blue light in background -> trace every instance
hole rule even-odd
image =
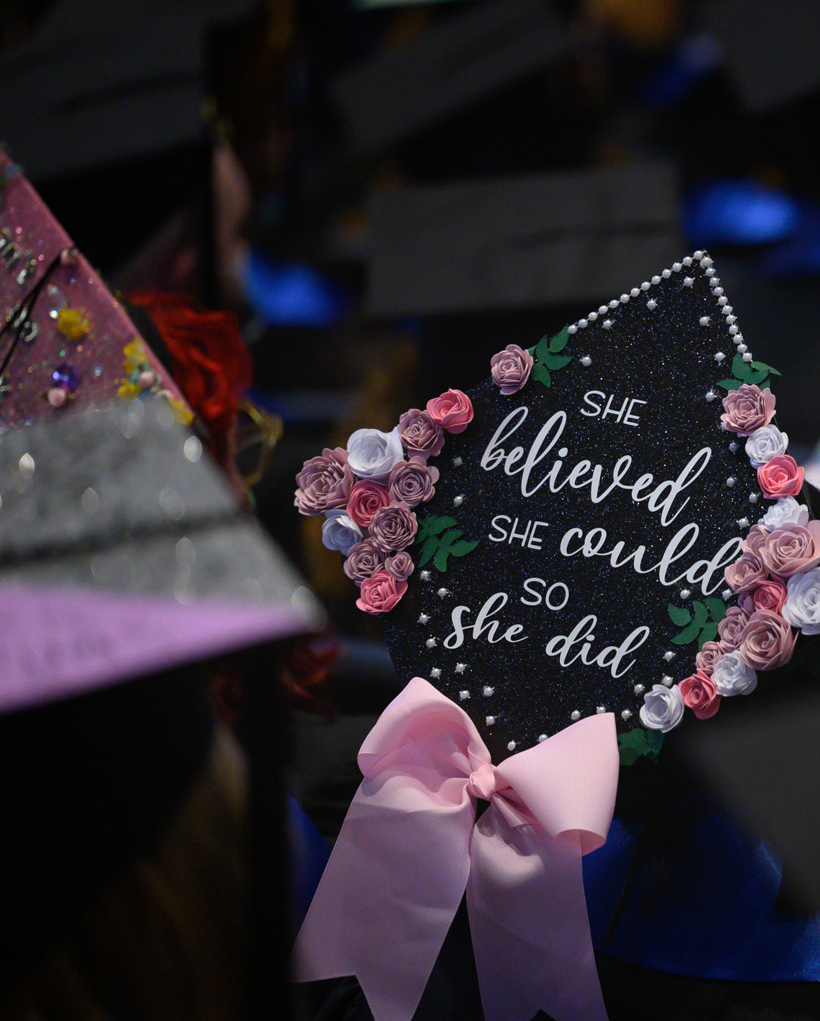
[[[268,259],[252,251],[245,265],[244,288],[246,297],[258,316],[268,325],[283,326],[327,327],[340,321],[346,313],[349,303],[344,291],[325,275],[307,264]]]
[[[786,193],[767,188],[753,181],[737,179],[714,182],[697,187],[684,200],[683,224],[687,237],[700,247],[709,247],[720,244],[751,245],[782,241],[797,229],[800,216],[797,201]]]

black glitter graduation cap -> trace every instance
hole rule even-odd
[[[436,466],[435,494],[413,506],[418,529],[409,551],[415,567],[407,583],[396,581],[398,600],[384,597],[391,583],[362,580],[371,562],[358,548],[344,570],[361,585],[362,604],[392,607],[381,615],[386,641],[401,680],[423,676],[470,714],[496,762],[594,713],[615,713],[623,761],[656,754],[665,733],[687,717],[709,718],[727,695],[751,692],[758,671],[780,665],[790,654],[796,636],[784,618],[785,580],[759,561],[759,547],[774,525],[790,519],[809,546],[817,540],[805,527],[811,512],[799,503],[803,472],[786,452],[788,439],[776,426],[771,381],[779,372],[752,357],[707,253],[698,251],[524,352],[513,346],[496,359],[495,374],[464,395],[430,401],[427,412],[451,435],[429,464]],[[410,457],[414,441],[404,417],[382,452],[375,437],[350,437],[348,468],[374,483],[383,452],[402,442]],[[356,537],[376,547],[374,570],[400,577],[408,565],[389,560],[396,543],[387,507]],[[336,510],[330,512],[329,545],[344,550],[347,542]],[[394,472],[380,477],[393,504],[402,496]],[[739,652],[747,620],[756,610],[755,633]],[[447,419],[451,399],[473,408],[472,420],[464,410]],[[768,578],[769,588],[757,596],[754,590]],[[755,431],[754,451],[745,434]],[[767,528],[754,526],[768,513]]]

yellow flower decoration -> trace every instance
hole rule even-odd
[[[142,391],[140,387],[134,383],[126,381],[119,387],[117,392],[119,397],[125,399],[134,399],[139,397]]]
[[[193,414],[183,401],[173,397],[166,393],[165,396],[173,410],[176,421],[184,425],[189,425],[193,419]]]
[[[60,333],[72,341],[79,341],[90,331],[90,324],[81,311],[71,308],[64,308],[59,310],[57,317],[57,327]]]
[[[125,367],[127,372],[131,372],[142,369],[148,361],[146,348],[141,338],[137,336],[128,344],[124,347],[123,352],[125,359]]]

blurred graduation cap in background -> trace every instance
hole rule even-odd
[[[103,885],[155,842],[206,756],[213,725],[204,677],[194,666],[214,657],[248,650],[253,711],[250,732],[255,872],[252,907],[260,929],[276,930],[287,923],[280,772],[285,738],[273,642],[320,628],[323,612],[277,548],[242,507],[194,434],[179,424],[167,402],[133,400],[99,410],[4,431],[0,437],[0,799],[4,833],[0,858],[0,900],[4,922],[0,943],[0,1003],[13,982],[93,904]],[[267,955],[256,989],[264,1000],[284,995],[285,956],[280,961]],[[253,943],[269,948],[259,931]],[[225,946],[226,954],[240,954],[240,948]]]

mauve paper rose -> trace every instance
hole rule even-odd
[[[363,529],[369,528],[370,522],[377,510],[390,504],[390,495],[387,488],[383,485],[368,479],[363,479],[353,483],[347,507],[347,514]]]
[[[384,566],[386,571],[397,581],[406,581],[414,571],[414,564],[412,558],[408,552],[405,550],[386,558]]]
[[[804,572],[820,564],[820,521],[812,520],[806,526],[793,524],[788,524],[767,534],[766,542],[759,549],[759,559],[770,574],[785,578]]]
[[[360,528],[345,511],[335,510],[329,512],[322,527],[322,541],[328,549],[337,550],[346,556],[350,549],[364,537]]]
[[[796,637],[789,624],[783,617],[768,610],[759,610],[752,614],[744,630],[738,650],[743,661],[755,670],[769,670],[782,666],[789,661],[792,655]]]
[[[774,424],[770,423],[754,431],[747,440],[745,446],[746,453],[755,468],[762,466],[776,456],[785,454],[788,448],[788,435],[777,428]]]
[[[351,547],[343,564],[343,570],[348,577],[359,585],[368,578],[371,577],[383,568],[383,559],[382,554],[372,539],[368,538],[357,543]]]
[[[500,392],[504,395],[510,395],[520,390],[528,381],[534,361],[532,355],[526,350],[515,344],[510,344],[502,351],[492,356],[491,361],[491,374],[493,382],[500,388]]]
[[[414,457],[406,461],[398,461],[391,471],[388,483],[390,497],[396,503],[405,503],[411,508],[416,506],[420,503],[429,501],[435,493],[435,484],[439,478],[439,471],[436,467],[427,465],[423,459]]]
[[[773,499],[785,496],[795,496],[801,492],[804,478],[804,469],[796,464],[794,458],[789,455],[778,455],[757,470],[758,482],[764,495],[768,499]]]
[[[419,409],[411,409],[400,416],[398,428],[400,439],[410,455],[416,455],[427,457],[439,455],[443,447],[445,440],[444,432],[433,420],[427,412]]]
[[[473,418],[473,407],[469,397],[461,391],[456,389],[450,389],[442,395],[427,402],[427,410],[433,422],[451,434],[458,434],[464,431]]]
[[[743,630],[752,611],[747,612],[739,606],[732,606],[727,609],[725,617],[719,622],[717,626],[720,643],[725,653],[734,651],[739,646]]]
[[[719,708],[721,697],[712,678],[699,669],[692,675],[679,683],[679,687],[685,705],[690,708],[698,719],[706,719],[715,715]]]
[[[398,504],[380,509],[374,516],[370,526],[371,536],[380,550],[385,553],[393,553],[404,549],[413,542],[418,528],[416,517],[406,504]]]
[[[809,520],[809,511],[807,506],[798,502],[793,496],[788,496],[779,499],[770,507],[759,523],[770,531],[788,524],[796,524],[807,525]]]
[[[812,635],[820,633],[820,568],[815,567],[804,574],[797,575],[789,579],[787,598],[782,613],[786,621],[806,634]]]
[[[397,581],[387,571],[383,570],[362,582],[360,590],[360,595],[356,602],[357,607],[361,610],[374,615],[388,612],[394,608],[406,592],[408,586],[406,581]]]
[[[321,455],[306,461],[302,469],[296,476],[297,488],[294,502],[300,513],[307,515],[318,515],[330,510],[342,508],[346,506],[353,481],[353,475],[348,463],[348,453],[342,448],[329,449],[325,448]]]
[[[722,696],[748,695],[757,687],[757,675],[754,669],[744,663],[738,651],[733,651],[726,654],[716,665],[712,674],[712,680],[718,693]]]
[[[724,650],[720,643],[716,641],[708,641],[703,644],[701,649],[696,656],[696,669],[706,674],[711,675],[716,664],[723,656]]]
[[[744,592],[753,588],[766,577],[766,570],[759,558],[753,554],[746,552],[735,562],[727,566],[724,571],[724,576],[727,583],[735,592]]]
[[[759,550],[765,541],[769,533],[768,530],[759,524],[755,524],[751,529],[742,543],[742,552],[749,552],[759,557]]]
[[[350,436],[347,446],[349,465],[355,475],[378,482],[386,481],[394,464],[403,458],[403,450],[398,430],[394,428],[389,434],[375,429],[359,429]]]
[[[785,583],[778,578],[772,578],[762,581],[759,586],[750,593],[752,597],[754,610],[766,609],[776,613],[781,613],[787,597],[787,589]]]
[[[767,387],[762,393],[756,385],[743,383],[736,391],[730,391],[723,400],[724,414],[720,415],[726,429],[742,436],[749,436],[756,430],[768,425],[774,417],[776,398]]]
[[[668,688],[661,684],[655,684],[649,693],[644,694],[644,702],[639,713],[641,722],[647,729],[656,730],[666,733],[672,729],[680,723],[684,714],[684,704],[682,696],[677,686]]]

